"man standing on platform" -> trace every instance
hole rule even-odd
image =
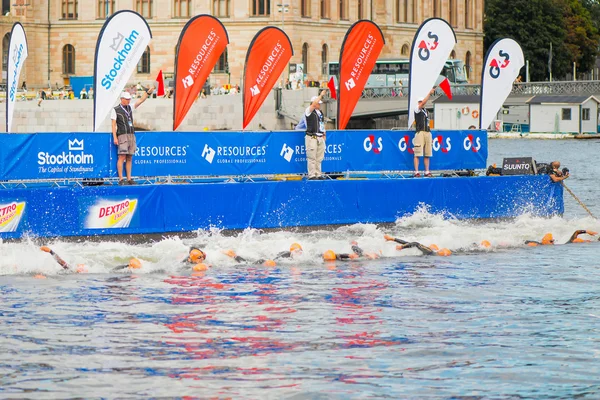
[[[133,115],[133,110],[130,105],[132,95],[128,92],[122,92],[120,98],[120,104],[115,107],[111,110],[112,130],[114,144],[118,147],[117,171],[119,179],[119,185],[134,185],[136,182],[131,178],[132,166],[132,158],[136,150],[136,142]],[[150,86],[135,103],[133,108],[136,109],[153,93],[154,87]],[[122,169],[124,160],[126,164],[125,167],[127,180],[123,180],[123,173]]]
[[[319,180],[324,179],[321,168],[321,165],[324,158],[326,132],[325,128],[324,117],[320,109],[322,103],[322,99],[327,90],[322,90],[319,96],[313,96],[309,107],[305,110],[306,124],[305,146],[308,168],[308,180]]]
[[[419,157],[424,157],[425,175],[427,177],[431,177],[430,168],[430,158],[432,155],[432,136],[430,131],[428,113],[426,109],[426,104],[429,98],[435,91],[433,88],[426,97],[418,99],[418,106],[415,112],[416,134],[413,141],[414,149],[414,177],[420,177],[419,168]]]

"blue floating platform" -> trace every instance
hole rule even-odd
[[[155,184],[128,186],[105,185],[91,186],[13,188],[0,190],[0,238],[107,235],[187,232],[214,227],[229,230],[249,228],[282,228],[361,223],[392,223],[400,217],[411,214],[424,205],[433,213],[442,213],[458,219],[495,219],[516,217],[524,213],[541,216],[562,215],[564,209],[562,185],[553,183],[545,176],[402,178],[379,178],[314,181],[299,180],[273,181],[169,184]]]

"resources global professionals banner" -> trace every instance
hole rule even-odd
[[[293,48],[289,38],[281,29],[274,27],[266,27],[257,33],[250,44],[247,52],[244,71],[243,86],[243,129],[245,129],[258,111],[273,87],[285,69],[293,54]]]
[[[338,129],[345,129],[348,122],[360,97],[380,53],[385,43],[385,40],[379,26],[372,21],[362,20],[355,23],[346,33],[340,54],[340,59],[339,63],[340,67],[338,106],[338,114],[337,123]]]
[[[218,19],[208,15],[200,15],[191,19],[182,30],[178,43],[175,67],[174,117],[173,130],[177,129],[198,96],[207,79],[229,42],[226,29]]]
[[[95,58],[94,83],[94,131],[97,130],[115,104],[148,45],[152,37],[149,26],[142,16],[132,10],[123,10],[114,14],[105,22],[97,40]]]

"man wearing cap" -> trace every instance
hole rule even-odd
[[[120,98],[120,104],[115,107],[111,110],[112,130],[114,144],[118,147],[117,171],[119,179],[119,185],[132,185],[136,182],[131,178],[132,166],[132,158],[136,150],[136,142],[133,115],[133,111],[130,105],[132,95],[128,92],[122,92]],[[133,108],[136,109],[152,94],[154,87],[150,86],[148,90],[144,92],[141,98],[136,101]],[[123,179],[122,165],[125,160],[126,179]]]
[[[432,137],[429,126],[428,113],[426,109],[426,104],[429,98],[435,91],[433,88],[424,98],[419,98],[417,109],[415,112],[416,132],[413,142],[414,148],[414,177],[420,177],[419,168],[419,157],[424,157],[425,175],[427,178],[432,176],[429,170],[430,162],[430,158],[432,155]]]
[[[325,129],[324,117],[320,109],[322,103],[322,99],[326,92],[324,89],[319,96],[312,96],[311,103],[305,111],[306,123],[305,145],[308,168],[308,179],[312,180],[316,180],[324,179],[321,168],[321,164],[324,158],[326,132]]]

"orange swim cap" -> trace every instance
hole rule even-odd
[[[87,266],[84,264],[77,264],[76,268],[76,272],[79,273],[84,273],[88,272]]]
[[[139,259],[135,258],[131,258],[129,261],[128,266],[130,269],[141,269],[142,267],[142,265]]]
[[[47,277],[45,275],[41,274],[37,274],[32,277],[35,279],[47,279]]]
[[[200,272],[208,270],[208,266],[206,264],[202,263],[197,263],[192,266],[192,271],[196,272]]]
[[[274,267],[276,266],[276,262],[273,260],[269,259],[264,261],[263,266],[270,267]]]
[[[189,256],[190,261],[194,263],[199,263],[206,259],[206,254],[202,251],[198,249],[195,248],[190,251]]]
[[[547,245],[554,244],[554,241],[553,236],[551,233],[547,233],[542,239],[541,242],[543,245]]]
[[[445,248],[443,248],[436,253],[440,256],[450,256],[452,253],[449,249]]]
[[[484,240],[481,242],[481,246],[486,248],[490,248],[491,247],[491,243],[489,241],[485,240]]]
[[[534,242],[531,242],[527,243],[527,246],[531,247],[535,247],[539,245],[538,244]]]
[[[302,251],[303,250],[300,244],[296,243],[292,243],[290,247],[290,252],[298,251]]]
[[[332,250],[328,250],[323,253],[323,259],[327,261],[332,261],[336,260],[336,255]]]
[[[428,247],[431,249],[435,251],[436,251],[440,250],[438,246],[436,244],[432,244]]]

